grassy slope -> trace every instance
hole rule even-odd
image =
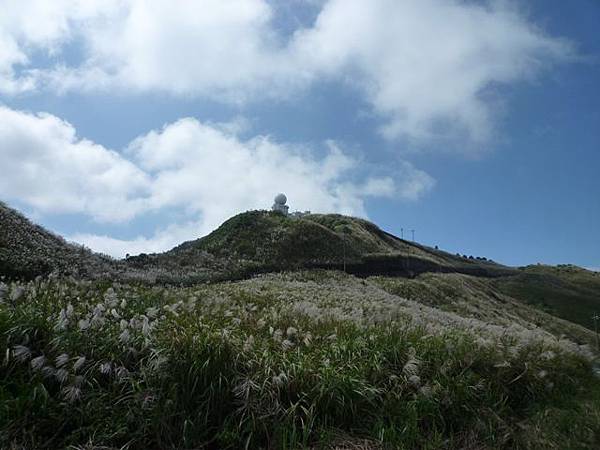
[[[184,288],[102,284],[67,280],[40,281],[4,288],[4,302],[0,304],[0,344],[10,351],[0,367],[0,443],[3,447],[54,448],[89,445],[136,448],[327,448],[337,443],[341,448],[470,449],[596,449],[600,443],[599,385],[587,361],[574,346],[541,330],[513,324],[508,328],[458,316],[389,294],[376,283],[337,273],[314,271],[263,276],[255,279]],[[82,332],[82,321],[90,321],[89,328]],[[19,344],[32,353],[24,356]],[[64,364],[56,358],[66,353]]]
[[[425,273],[413,279],[393,277],[373,277],[369,279],[390,293],[447,311],[455,313],[466,318],[472,318],[507,327],[514,326],[523,326],[530,329],[541,328],[559,337],[563,335],[578,343],[596,346],[596,335],[588,329],[518,300],[496,289],[499,279],[480,278],[459,274],[441,274]]]
[[[0,203],[0,274],[30,277],[56,269],[85,276],[107,273],[110,277],[173,281],[179,279],[204,280],[306,265],[339,267],[346,253],[349,269],[362,274],[424,272],[414,279],[378,276],[363,280],[333,272],[313,271],[183,288],[115,283],[113,296],[106,282],[78,282],[60,279],[0,287],[0,344],[6,357],[0,368],[0,429],[0,444],[40,448],[91,443],[120,446],[131,441],[134,448],[210,446],[291,448],[336,442],[373,448],[598,448],[600,428],[600,387],[573,342],[581,344],[593,342],[591,331],[526,305],[540,305],[554,314],[582,323],[597,303],[597,279],[592,273],[571,268],[528,267],[518,272],[489,262],[467,259],[398,239],[364,220],[335,215],[312,215],[300,221],[261,211],[236,215],[208,237],[182,244],[168,253],[131,258],[124,267],[67,243]],[[62,352],[70,354],[64,381],[56,381],[61,369],[54,359]],[[26,345],[34,354],[20,362],[14,346]],[[442,271],[487,275],[518,274],[507,277],[485,278]],[[31,365],[35,356],[44,356],[42,371]],[[101,321],[94,322],[100,303],[106,308]],[[109,374],[100,374],[101,363],[112,362]],[[146,311],[153,306],[165,306],[153,317]],[[73,366],[81,355],[87,356],[80,370]],[[96,324],[81,332],[87,320]],[[61,313],[67,321],[58,327]],[[133,337],[122,338],[125,328]],[[75,392],[81,399],[67,400]]]
[[[592,316],[596,313],[600,313],[600,273],[589,271],[572,265],[550,266],[537,265],[521,268],[519,274],[515,276],[494,280],[493,284],[499,290],[527,304],[539,307],[554,315],[589,328],[593,329]]]
[[[410,275],[427,271],[458,272],[494,276],[506,273],[514,273],[512,269],[490,262],[464,258],[402,240],[381,230],[373,224],[361,219],[332,214],[326,215],[315,214],[299,219],[265,211],[252,211],[234,216],[209,235],[194,241],[187,242],[163,254],[138,256],[128,260],[128,264],[136,268],[158,267],[167,268],[174,272],[178,271],[191,274],[200,267],[208,268],[223,278],[238,277],[258,272],[306,267],[341,268],[345,258],[348,272],[364,275],[385,273],[389,274]]]
[[[93,253],[87,249],[67,243],[64,239],[49,232],[42,227],[33,223],[17,211],[0,202],[0,275],[15,277],[32,278],[39,275],[44,275],[56,270],[75,275],[88,276],[98,275],[112,270],[113,262],[108,258]]]
[[[115,277],[153,282],[197,282],[245,277],[253,273],[311,266],[341,269],[345,254],[349,272],[364,275],[412,275],[428,272],[453,272],[496,277],[486,289],[492,288],[523,303],[537,306],[561,318],[592,328],[591,316],[600,310],[600,275],[571,266],[531,266],[516,270],[485,261],[468,259],[397,238],[365,220],[333,214],[326,215],[316,214],[298,220],[263,211],[254,211],[234,216],[207,237],[185,243],[164,254],[137,256],[122,263],[113,261],[74,245],[32,223],[18,212],[0,202],[0,275],[29,278],[56,270],[85,277]]]
[[[473,299],[492,291],[495,296],[504,295],[511,298],[510,308],[518,309],[517,302],[532,305],[563,319],[592,328],[591,316],[600,310],[600,274],[570,267],[531,266],[520,269],[512,269],[487,261],[468,259],[400,239],[383,231],[368,221],[334,214],[323,215],[315,214],[298,220],[263,211],[254,211],[234,216],[207,237],[187,242],[164,254],[150,256],[149,260],[154,267],[165,268],[173,273],[180,269],[185,280],[187,271],[205,270],[207,279],[239,278],[253,273],[311,266],[341,269],[345,250],[348,272],[364,276],[375,275],[412,276],[425,273],[462,273],[494,279],[471,284],[472,291],[481,291]],[[430,291],[440,289],[437,277],[429,276],[420,279],[421,288],[431,282]],[[447,292],[458,287],[451,284],[445,287]],[[399,283],[411,284],[400,278]],[[136,264],[140,261],[133,257],[132,262]]]
[[[383,231],[373,224],[361,219],[338,215],[311,215],[299,220],[264,211],[253,211],[234,216],[209,235],[194,241],[187,242],[165,253],[132,257],[124,262],[116,262],[78,246],[73,245],[33,223],[16,211],[0,202],[0,275],[29,278],[55,271],[87,277],[108,276],[162,282],[194,282],[245,277],[253,273],[305,267],[341,268],[345,260],[349,272],[364,275],[381,274],[412,275],[428,271],[457,272],[491,276],[512,273],[511,269],[490,262],[463,258],[417,244],[402,240]]]

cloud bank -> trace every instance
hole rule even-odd
[[[267,209],[275,193],[283,190],[291,198],[293,209],[366,216],[364,201],[370,196],[415,200],[433,187],[433,178],[408,163],[401,163],[393,175],[381,176],[359,173],[360,161],[344,152],[335,142],[327,142],[321,150],[277,142],[265,135],[242,140],[235,132],[236,127],[202,123],[192,118],[184,118],[136,138],[120,153],[79,137],[72,125],[50,114],[33,114],[0,107],[0,136],[3,174],[0,178],[0,191],[6,199],[21,201],[44,213],[84,213],[101,222],[122,223],[149,212],[182,211],[188,220],[157,231],[154,236],[121,241],[110,237],[81,234],[72,237],[98,251],[119,256],[129,253],[165,250],[184,240],[198,237],[209,232],[233,214],[250,209]]]
[[[150,177],[133,163],[123,158],[116,152],[87,140],[78,138],[74,128],[68,123],[50,114],[28,114],[0,106],[0,147],[1,163],[0,191],[5,199],[17,199],[42,212],[67,213],[84,213],[100,221],[127,221],[146,209],[144,197],[151,183]]]
[[[138,92],[164,92],[177,96],[203,96],[227,102],[245,103],[265,98],[288,99],[315,85],[331,79],[359,92],[381,122],[380,130],[389,139],[406,138],[418,141],[456,134],[473,142],[485,142],[493,132],[494,105],[485,94],[496,86],[530,79],[542,69],[569,59],[574,53],[570,42],[545,34],[509,1],[467,2],[456,0],[332,0],[322,2],[314,23],[283,30],[276,27],[277,3],[264,0],[205,0],[201,2],[154,0],[101,1],[97,0],[24,0],[6,4],[0,19],[0,92],[11,94],[37,89]],[[70,45],[77,45],[83,54],[76,62],[67,62],[64,56]],[[32,57],[35,52],[46,53],[52,62],[37,68]]]

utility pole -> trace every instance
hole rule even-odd
[[[595,313],[592,317],[592,318],[594,322],[594,328],[596,336],[597,346],[600,351],[600,337],[598,331],[598,322],[600,319],[600,315],[597,314],[599,313]]]
[[[403,239],[403,228],[401,228],[401,239]]]
[[[344,231],[343,238],[343,270],[346,274],[346,234]]]
[[[414,238],[415,234],[415,230],[413,229],[411,230],[412,236],[412,241],[415,242],[415,236]]]
[[[406,265],[407,274],[410,278],[410,258],[411,248],[410,243],[408,246],[407,244],[407,248]]]
[[[347,236],[350,232],[350,228],[346,225],[340,225],[335,228],[335,231],[342,234],[343,248],[343,269],[345,273],[346,271],[346,256]]]

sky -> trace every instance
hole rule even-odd
[[[182,242],[205,235],[237,212],[270,208],[276,193],[285,192],[291,210],[348,214],[367,218],[389,232],[409,238],[413,229],[417,241],[456,253],[485,257],[510,265],[571,263],[600,270],[600,5],[596,0],[461,1],[455,0],[213,0],[172,2],[161,0],[0,0],[0,199],[57,234],[114,257],[167,250]]]

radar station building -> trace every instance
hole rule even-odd
[[[305,212],[297,211],[289,213],[289,206],[285,203],[287,202],[287,198],[284,193],[280,193],[274,197],[274,203],[272,207],[272,211],[275,211],[293,219],[298,219],[302,218],[311,214],[311,211],[303,211]]]
[[[274,199],[274,203],[272,207],[272,210],[281,213],[286,216],[287,216],[289,211],[289,207],[290,206],[286,205],[287,200],[287,197],[282,193],[280,193],[276,195]]]

